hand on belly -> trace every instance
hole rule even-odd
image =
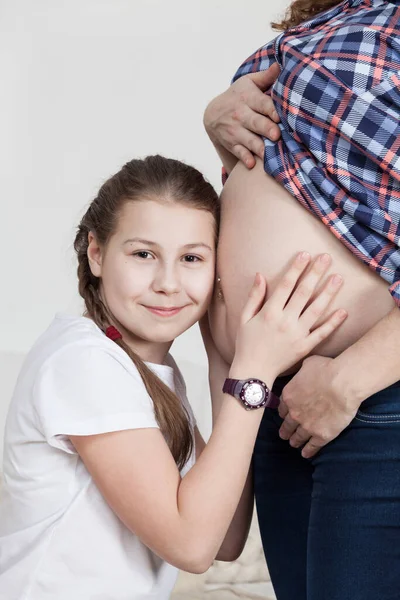
[[[332,264],[326,278],[333,272],[340,273],[345,282],[329,308],[328,314],[340,307],[345,308],[349,315],[345,323],[329,338],[314,349],[313,353],[328,356],[335,356],[352,344],[394,307],[394,303],[387,289],[387,284],[351,253],[328,229],[325,225],[305,209],[283,188],[264,172],[261,161],[257,160],[256,167],[249,172],[240,162],[232,172],[221,195],[221,224],[218,251],[217,267],[223,299],[215,294],[210,310],[210,321],[213,338],[221,354],[228,363],[232,361],[239,317],[256,272],[260,272],[266,277],[269,295],[273,291],[279,278],[297,252],[301,250],[309,251],[312,256],[326,252],[332,257]]]

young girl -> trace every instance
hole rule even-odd
[[[186,397],[184,380],[168,351],[174,339],[205,315],[213,291],[219,201],[211,185],[195,169],[174,160],[156,156],[129,162],[103,185],[80,223],[74,244],[78,258],[79,290],[87,308],[82,318],[58,314],[31,350],[22,369],[9,410],[5,433],[4,484],[0,525],[0,598],[4,600],[89,599],[108,600],[167,599],[174,585],[178,568],[200,574],[216,559],[231,560],[237,557],[245,543],[252,510],[250,463],[254,443],[264,406],[277,407],[277,399],[269,392],[277,375],[307,354],[342,322],[346,314],[337,310],[326,322],[316,327],[317,316],[324,311],[341,284],[329,279],[322,287],[320,283],[329,261],[317,260],[311,264],[309,255],[299,254],[266,304],[266,281],[258,274],[242,315],[233,365],[225,366],[213,347],[205,321],[202,326],[210,362],[215,426],[207,446],[202,440]],[[254,378],[245,384],[230,381]],[[222,393],[223,379],[229,375],[226,385]]]

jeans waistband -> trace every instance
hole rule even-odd
[[[289,375],[283,376],[276,378],[272,388],[272,392],[279,397],[281,394],[283,389],[292,378],[293,378],[296,373],[294,373]]]
[[[283,389],[296,374],[297,373],[294,373],[289,375],[278,377],[275,381],[272,389],[273,393],[279,397],[281,394]],[[400,388],[400,380],[385,388],[385,389]]]

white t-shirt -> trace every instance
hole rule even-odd
[[[138,428],[157,427],[152,401],[136,368],[127,354],[112,341],[88,318],[57,314],[54,320],[29,353],[21,370],[10,406],[5,429],[4,480],[0,504],[0,600],[163,600],[168,598],[176,580],[178,570],[153,553],[123,524],[104,500],[69,439],[68,435],[86,435]],[[196,424],[186,397],[184,381],[172,357],[168,355],[165,365],[147,364],[179,397],[189,413],[192,427]],[[181,472],[182,476],[189,470],[194,461],[194,453]]]

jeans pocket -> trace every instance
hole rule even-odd
[[[368,398],[361,404],[359,409],[356,414],[355,419],[359,421],[373,423],[400,423],[400,382],[398,382],[385,389],[380,391]]]

